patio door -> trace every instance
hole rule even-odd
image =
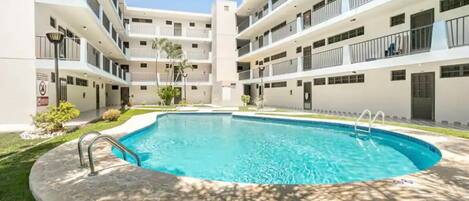
[[[434,121],[435,95],[435,75],[434,71],[429,73],[420,73],[412,74],[411,83],[411,93],[412,99],[411,101],[412,119],[417,119]]]
[[[67,100],[67,80],[64,78],[60,78],[59,85],[59,93],[60,93],[58,97],[59,97],[59,101],[62,102],[68,101]]]
[[[304,93],[304,97],[303,95],[304,101],[304,110],[311,110],[312,108],[312,99],[311,95],[312,91],[312,83],[310,82],[305,82],[303,83]]]
[[[100,85],[98,84],[95,85],[96,91],[96,109],[100,109]]]
[[[424,51],[430,49],[431,45],[432,35],[432,26],[431,26],[434,22],[434,9],[431,9],[424,11],[411,15],[411,50],[412,52],[419,51]]]
[[[174,23],[174,36],[182,36],[182,24],[180,23]]]
[[[304,47],[303,50],[303,55],[304,59],[303,60],[303,70],[311,70],[312,68],[312,51],[311,46],[307,46],[309,47]]]
[[[309,10],[303,13],[303,29],[309,28],[311,25],[311,10]]]
[[[182,92],[181,94],[182,90],[181,87],[175,87],[175,90],[179,91],[178,96],[174,97],[174,104],[179,104],[182,99],[181,96],[182,98]]]

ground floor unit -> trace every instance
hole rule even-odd
[[[427,120],[458,125],[469,125],[469,61],[465,60],[428,63],[365,70],[351,70],[347,72],[304,77],[300,76],[293,78],[285,79],[270,77],[255,80],[255,82],[243,83],[244,94],[252,96],[251,100],[253,104],[263,95],[263,101],[266,106],[318,112],[335,113],[342,113],[358,115],[364,110],[368,109],[375,113],[382,110],[388,118]]]

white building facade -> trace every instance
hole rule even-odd
[[[13,130],[31,124],[31,116],[56,102],[55,82],[60,82],[61,100],[72,102],[83,112],[125,104],[160,104],[161,100],[157,94],[158,88],[170,84],[171,77],[167,67],[170,62],[165,54],[158,54],[152,47],[152,40],[165,38],[180,45],[192,68],[187,71],[187,78],[177,79],[174,85],[183,93],[175,99],[175,104],[186,98],[189,103],[241,106],[240,95],[251,95],[253,101],[262,96],[265,105],[310,111],[342,113],[358,113],[365,109],[384,111],[391,118],[420,119],[462,125],[469,125],[469,7],[465,0],[313,0],[246,0],[238,7],[233,0],[214,0],[211,14],[194,13],[130,7],[122,0],[75,0],[69,1],[47,0],[6,0],[2,3],[0,39],[3,45],[0,49],[0,62],[3,72],[0,76],[0,86],[4,95],[0,102],[0,130]],[[44,35],[51,31],[62,31],[66,37],[59,49],[59,80],[54,79],[54,55],[53,46]]]

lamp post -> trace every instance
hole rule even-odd
[[[264,107],[263,103],[264,105],[264,85],[263,81],[265,66],[261,66],[260,68],[259,66],[259,72],[261,80],[260,92],[261,106],[260,108],[262,109]]]
[[[55,68],[55,75],[56,95],[56,107],[59,107],[61,94],[60,93],[59,76],[58,57],[58,45],[62,42],[64,38],[64,34],[60,32],[49,32],[51,33],[47,33],[46,35],[49,41],[54,44],[54,48]]]
[[[183,73],[184,83],[184,101],[187,102],[187,98],[186,100],[187,97],[187,94],[186,85],[188,74],[187,73]]]

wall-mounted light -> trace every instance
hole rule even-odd
[[[83,26],[83,28],[82,26],[83,30],[86,30],[84,31],[88,30],[87,26]]]

